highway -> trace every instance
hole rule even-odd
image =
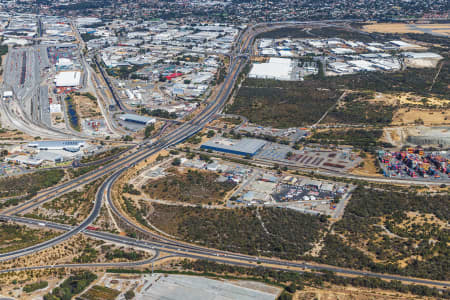
[[[282,270],[301,271],[305,269],[316,270],[329,270],[347,276],[370,276],[389,280],[393,279],[411,283],[428,284],[443,287],[448,287],[450,283],[385,274],[380,274],[331,266],[258,257],[229,252],[197,246],[164,237],[140,228],[123,215],[116,206],[111,196],[111,191],[115,182],[131,167],[166,148],[180,143],[203,129],[222,109],[232,92],[241,71],[248,61],[255,36],[263,29],[256,30],[249,28],[238,38],[239,49],[236,49],[231,57],[228,73],[223,83],[219,88],[216,96],[207,103],[206,107],[191,120],[180,125],[174,130],[162,137],[155,144],[145,143],[133,149],[127,154],[111,163],[84,175],[45,191],[35,198],[20,205],[3,212],[2,219],[33,225],[44,223],[47,227],[66,231],[57,237],[42,243],[23,249],[11,252],[0,254],[0,262],[23,256],[48,248],[60,243],[81,232],[92,237],[117,243],[145,249],[156,250],[182,257],[198,258],[231,264],[247,266],[255,266],[261,264],[265,267]],[[80,224],[75,227],[38,220],[31,220],[12,216],[12,215],[24,212],[77,188],[81,185],[94,181],[107,175],[109,176],[98,189],[93,208],[88,217]],[[139,240],[102,232],[86,230],[89,225],[98,217],[102,204],[108,205],[116,216],[128,226],[149,236],[150,240]],[[40,266],[50,268],[56,266]]]
[[[278,259],[259,257],[206,248],[170,240],[164,239],[166,241],[152,240],[141,240],[109,233],[84,229],[83,233],[90,237],[118,244],[146,250],[156,251],[156,253],[162,252],[170,254],[170,257],[181,257],[201,259],[241,266],[252,266],[250,267],[262,266],[273,269],[286,271],[301,272],[307,270],[318,271],[331,271],[343,276],[365,276],[379,278],[389,280],[397,280],[410,283],[432,285],[441,289],[450,287],[450,283],[395,275],[374,273],[367,271],[355,270],[326,265],[305,262],[289,261]],[[43,223],[48,228],[69,231],[77,227],[39,220],[16,217],[6,217],[6,219],[15,222],[34,226],[38,226],[38,223]],[[44,268],[67,267],[72,265],[50,265],[46,266],[29,267],[29,269],[37,268],[41,269]],[[92,264],[91,267],[96,267],[96,264]]]

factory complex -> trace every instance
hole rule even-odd
[[[262,140],[256,139],[244,138],[240,140],[236,140],[221,138],[215,138],[202,144],[200,148],[204,150],[209,150],[231,154],[237,155],[248,156],[253,156],[259,152],[266,144],[266,142]]]
[[[257,54],[268,59],[268,62],[254,62],[249,77],[253,78],[287,80],[302,80],[305,76],[318,74],[319,63],[325,76],[332,76],[377,71],[388,72],[399,71],[406,67],[419,68],[434,68],[443,57],[435,52],[428,52],[426,48],[399,40],[395,40],[380,42],[363,42],[338,38],[318,39],[269,39],[265,38],[257,40]]]

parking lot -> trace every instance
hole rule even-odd
[[[311,168],[321,168],[341,172],[346,172],[355,167],[363,160],[350,150],[331,150],[327,151],[323,150],[318,150],[307,148],[300,150],[295,150],[288,146],[274,143],[268,143],[255,157],[258,159],[274,162],[284,163]]]

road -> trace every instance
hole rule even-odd
[[[298,272],[302,272],[306,270],[319,271],[331,271],[344,276],[365,276],[379,278],[389,280],[397,280],[410,283],[431,285],[442,288],[446,288],[450,287],[450,283],[417,278],[406,277],[397,275],[383,274],[319,264],[305,262],[289,261],[278,259],[259,257],[206,248],[179,242],[168,239],[158,240],[141,240],[104,232],[88,230],[83,230],[83,233],[90,237],[122,245],[129,246],[141,249],[167,253],[173,256],[208,260],[217,262],[242,266],[252,266],[250,267],[262,266],[273,269],[280,270]],[[38,220],[16,217],[7,217],[11,221],[36,226],[40,223],[44,223],[47,228],[69,231],[76,227]],[[46,266],[30,267],[33,268],[52,268],[65,266],[48,265]]]
[[[385,274],[380,274],[331,266],[258,257],[212,249],[197,246],[164,237],[148,231],[137,226],[126,217],[116,208],[111,196],[112,187],[119,177],[131,167],[140,162],[166,148],[184,141],[201,130],[220,112],[231,93],[242,68],[246,65],[255,36],[259,31],[249,27],[238,39],[238,48],[234,50],[227,75],[215,96],[207,104],[205,108],[190,121],[182,124],[153,144],[147,143],[139,145],[137,149],[108,165],[53,188],[48,189],[37,197],[14,208],[7,210],[7,214],[18,214],[77,188],[82,185],[107,175],[111,174],[102,184],[96,194],[94,206],[90,214],[81,224],[74,227],[37,220],[28,220],[3,214],[2,219],[31,224],[44,223],[47,227],[66,231],[62,235],[42,243],[27,248],[0,254],[0,260],[7,260],[27,255],[54,246],[81,232],[92,237],[140,248],[154,249],[182,257],[198,258],[236,265],[251,266],[260,265],[274,269],[300,271],[305,269],[316,270],[327,270],[348,276],[368,276],[391,280],[399,280],[412,283],[427,284],[443,287],[448,287],[450,283]],[[107,233],[87,230],[85,229],[98,217],[102,203],[108,205],[116,216],[128,226],[146,234],[152,239],[143,241]]]

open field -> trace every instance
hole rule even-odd
[[[413,29],[410,28],[408,24],[402,23],[374,23],[376,24],[371,24],[363,26],[363,30],[370,32],[391,33],[422,33],[421,31]]]
[[[28,194],[32,195],[43,189],[54,185],[61,181],[65,174],[64,170],[58,169],[60,170],[50,170],[40,171],[33,173],[18,176],[2,178],[0,180],[0,197],[11,197],[23,195]]]
[[[79,299],[88,300],[114,300],[120,293],[120,291],[106,287],[97,285],[95,285],[92,287],[87,291],[79,297]]]
[[[419,124],[428,125],[437,125],[450,124],[450,112],[447,110],[429,110],[409,108],[401,108],[394,114],[392,125],[399,125],[408,124],[421,125]]]
[[[428,32],[439,34],[444,34],[448,35],[450,32],[450,24],[417,24],[395,23],[374,23],[363,26],[363,30],[373,33],[373,32],[384,33],[392,33],[405,34],[409,33],[420,34],[424,34],[424,30],[420,29],[424,29]]]
[[[74,95],[74,101],[76,105],[76,109],[79,114],[81,118],[95,118],[101,116],[101,113],[96,100],[92,99],[87,96],[83,94],[79,95]]]
[[[13,224],[6,224],[2,223],[0,227],[0,239],[1,243],[0,248],[0,253],[4,253],[27,247],[50,239],[58,235],[58,233],[53,231],[38,229],[31,229],[24,226],[17,225]]]
[[[307,286],[302,290],[296,292],[293,298],[295,300],[308,300],[312,299],[331,300],[399,300],[422,299],[435,299],[437,298],[419,296],[406,293],[402,293],[386,290],[366,288],[346,286],[339,286],[326,284],[322,287],[315,287]]]

